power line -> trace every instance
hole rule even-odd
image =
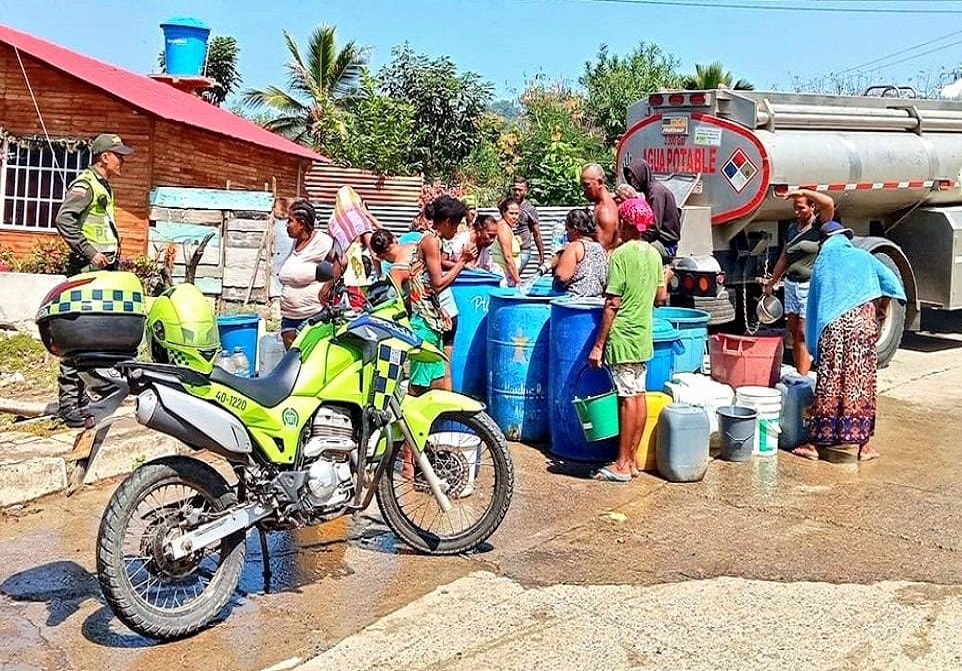
[[[962,39],[954,42],[909,56],[908,57],[884,64],[870,70],[870,72],[879,70],[893,66],[910,60],[946,49],[955,46],[962,44]]]
[[[788,6],[781,4],[749,4],[745,2],[725,2],[713,3],[701,0],[579,0],[585,2],[621,4],[640,6],[647,5],[685,7],[703,9],[723,9],[771,11],[821,13],[879,14],[948,15],[962,15],[962,8],[956,9],[921,8],[915,9],[902,8],[854,7]]]
[[[868,66],[887,60],[892,57],[915,51],[915,50],[938,42],[950,37],[957,35],[962,34],[962,30],[957,30],[924,42],[890,53],[867,62],[838,71],[834,74],[844,74],[853,71],[860,70]]]

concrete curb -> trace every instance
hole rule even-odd
[[[47,437],[43,437],[21,432],[0,432],[0,508],[24,503],[46,495],[67,489],[70,475],[74,466],[67,458],[71,451],[76,434],[73,429]],[[139,425],[127,409],[121,411],[122,417],[111,426],[84,478],[83,484],[91,484],[100,480],[128,473],[144,462],[160,457],[190,451],[179,441]]]

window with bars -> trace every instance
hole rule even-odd
[[[72,150],[64,145],[36,145],[22,146],[12,141],[4,141],[2,157],[0,164],[0,228],[34,231],[53,231],[56,214],[66,192],[66,188],[90,162],[90,151],[86,146]]]

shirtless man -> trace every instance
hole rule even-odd
[[[617,204],[606,186],[604,169],[598,164],[588,164],[582,170],[580,180],[584,195],[593,205],[598,241],[608,253],[614,250],[619,241],[619,217]]]

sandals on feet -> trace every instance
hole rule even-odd
[[[879,453],[872,447],[867,445],[859,447],[857,457],[858,461],[862,462],[874,460],[879,458]]]
[[[810,445],[804,445],[795,448],[791,451],[793,455],[806,459],[814,461],[819,461],[819,454],[816,448]]]
[[[592,475],[592,479],[605,482],[626,483],[630,482],[633,477],[629,474],[622,474],[617,472],[606,466],[599,469]]]

